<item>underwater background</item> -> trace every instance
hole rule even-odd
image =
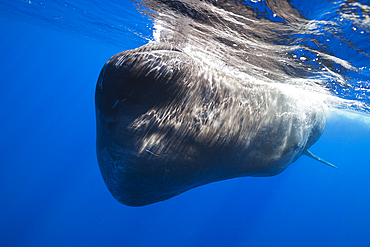
[[[325,132],[310,151],[339,167],[334,169],[304,156],[300,158],[279,175],[266,178],[239,178],[210,184],[196,188],[166,201],[143,207],[135,208],[119,204],[110,194],[101,177],[96,159],[95,146],[96,134],[94,100],[95,85],[102,66],[113,55],[124,50],[136,48],[158,38],[158,30],[163,30],[160,38],[176,44],[184,42],[170,38],[185,36],[184,29],[176,30],[171,18],[178,19],[175,13],[194,20],[199,17],[193,9],[186,6],[187,1],[168,1],[180,7],[175,11],[173,6],[153,5],[167,1],[65,1],[0,0],[0,76],[1,80],[0,103],[0,246],[284,246],[370,246],[370,153],[370,88],[370,1],[289,1],[305,20],[315,20],[315,28],[296,34],[293,28],[287,31],[289,43],[279,36],[255,37],[270,41],[274,45],[285,45],[284,51],[279,49],[279,56],[286,56],[281,69],[288,72],[277,79],[271,69],[268,79],[285,80],[295,85],[303,80],[309,87],[324,89],[341,100],[327,105],[335,110],[329,110]],[[259,22],[294,23],[292,16],[283,16],[278,19],[265,1],[241,1]],[[225,56],[233,57],[233,48],[241,45],[232,43],[229,49],[224,34],[218,34],[215,55],[224,52]],[[193,37],[197,22],[189,24],[189,37]],[[247,62],[257,67],[261,60],[251,59],[253,50]],[[328,55],[317,64],[316,52]],[[201,39],[190,39],[187,43],[204,44]],[[234,61],[229,67],[238,67],[244,61]],[[217,21],[205,24],[222,29]],[[303,49],[289,49],[285,46],[301,45]],[[287,58],[296,58],[304,63],[296,62]],[[219,1],[231,4],[238,1]],[[333,73],[320,73],[316,71],[330,71]],[[243,37],[252,43],[253,38]],[[208,39],[207,33],[203,29],[203,35]],[[170,30],[170,36],[163,29]]]

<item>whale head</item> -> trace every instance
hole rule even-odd
[[[325,117],[323,109],[313,104],[302,103],[299,97],[285,92],[281,89],[267,83],[257,83],[243,80],[218,69],[207,66],[194,59],[181,50],[165,43],[153,43],[136,49],[122,52],[112,57],[103,67],[96,86],[97,156],[103,178],[111,194],[121,203],[131,206],[141,206],[165,200],[198,186],[235,177],[256,176],[272,176],[280,173],[303,154],[319,139],[325,127]]]

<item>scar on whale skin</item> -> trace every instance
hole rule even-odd
[[[322,108],[301,103],[297,97],[291,96],[272,86],[246,82],[199,63],[182,51],[168,44],[153,42],[136,49],[122,52],[112,57],[104,66],[100,74],[96,88],[97,158],[102,176],[111,194],[121,203],[131,206],[143,206],[171,198],[195,187],[222,180],[248,176],[272,176],[280,173],[304,154],[328,165],[332,165],[314,155],[308,150],[320,137],[325,127],[325,116]]]

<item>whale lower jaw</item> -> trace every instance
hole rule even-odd
[[[315,155],[311,152],[309,150],[305,150],[305,152],[303,154],[320,162],[331,167],[338,169],[339,168],[334,165],[330,163]]]

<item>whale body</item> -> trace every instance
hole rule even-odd
[[[325,127],[325,117],[323,109],[319,107],[313,107],[269,84],[260,84],[246,81],[205,65],[194,59],[181,50],[169,44],[152,42],[139,48],[119,53],[111,58],[102,68],[96,87],[97,157],[101,174],[111,194],[121,203],[131,206],[143,206],[171,198],[195,187],[222,180],[248,176],[271,176],[279,174],[303,154],[311,154],[308,150],[320,137]]]

